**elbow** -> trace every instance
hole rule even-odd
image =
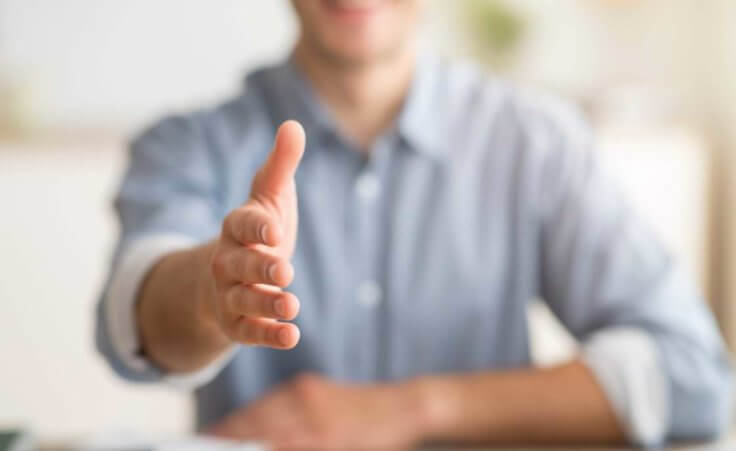
[[[696,374],[701,373],[689,383],[675,383],[672,389],[672,404],[670,432],[670,439],[677,440],[713,440],[723,435],[728,429],[731,423],[733,411],[733,373],[730,362],[724,356],[709,372],[693,372]]]

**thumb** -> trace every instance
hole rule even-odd
[[[304,152],[305,144],[305,133],[302,127],[297,121],[290,120],[281,124],[277,131],[274,146],[266,161],[257,175],[252,191],[256,194],[262,194],[274,196],[278,196],[291,186],[291,182]]]

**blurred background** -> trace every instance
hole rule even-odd
[[[48,441],[134,431],[139,434],[178,435],[190,428],[190,401],[186,395],[167,388],[134,386],[116,379],[93,348],[93,308],[102,285],[117,230],[110,203],[125,165],[125,141],[141,127],[163,114],[208,105],[237,93],[248,69],[284,58],[297,34],[288,1],[224,0],[127,0],[0,0],[0,257],[0,428],[26,426]],[[736,343],[736,2],[732,0],[429,0],[422,41],[450,58],[473,60],[493,74],[555,91],[581,105],[598,131],[598,152],[636,208],[697,277],[731,346]],[[531,308],[533,357],[541,365],[553,363],[575,351],[575,345],[540,304]]]

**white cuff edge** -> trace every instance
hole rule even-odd
[[[669,425],[669,383],[662,364],[658,348],[654,340],[648,333],[636,328],[616,328],[603,330],[595,334],[583,347],[583,360],[594,374],[610,402],[629,439],[637,445],[656,446],[664,441]]]
[[[144,237],[134,241],[125,249],[113,274],[105,297],[105,321],[113,351],[126,367],[134,371],[141,372],[151,368],[153,364],[140,354],[141,349],[135,312],[135,305],[140,287],[151,268],[163,257],[170,253],[189,248],[197,244],[196,240],[186,235],[174,234],[162,234]],[[164,373],[163,381],[174,387],[184,389],[196,388],[212,380],[229,362],[238,348],[232,346],[213,362],[201,369],[190,373]]]

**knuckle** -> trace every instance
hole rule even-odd
[[[216,279],[224,277],[226,271],[227,263],[227,256],[223,253],[217,253],[212,259],[210,265],[210,269],[211,273]]]
[[[232,211],[227,215],[223,221],[222,228],[222,235],[230,235],[234,233],[234,225],[236,220],[235,217],[238,214],[239,210],[237,209]]]
[[[242,249],[237,249],[234,251],[234,255],[230,263],[231,271],[237,279],[242,280],[246,280],[248,277],[248,266],[250,258],[249,252]]]
[[[273,263],[270,258],[264,256],[264,257],[260,258],[258,262],[259,272],[260,277],[265,281],[271,281],[272,277],[271,270]]]
[[[243,241],[246,237],[246,231],[249,224],[250,210],[247,206],[243,206],[231,211],[225,219],[223,225],[224,233],[239,241]]]
[[[244,287],[243,288],[240,297],[239,301],[239,305],[243,313],[247,316],[255,317],[256,316],[262,316],[261,308],[259,306],[257,293],[251,291]]]
[[[264,342],[263,337],[264,334],[263,327],[259,327],[258,323],[245,323],[245,335],[246,339],[249,344],[259,345]]]
[[[272,326],[260,326],[258,332],[258,339],[259,343],[266,345],[270,343],[269,337],[272,336],[271,332]]]
[[[267,272],[265,268],[264,257],[255,251],[249,251],[246,257],[247,262],[245,266],[247,267],[247,274],[251,280],[255,283],[262,283],[268,281],[268,278],[266,276]]]
[[[268,299],[267,295],[260,294],[254,298],[253,302],[254,306],[252,310],[257,311],[258,315],[266,317],[272,317],[275,311],[273,307],[273,303]]]
[[[244,314],[251,314],[252,306],[251,299],[252,297],[247,288],[241,285],[238,290],[238,295],[236,301],[235,301],[238,308]]]
[[[256,222],[256,215],[253,209],[248,207],[243,207],[241,213],[242,217],[241,226],[241,233],[244,234],[253,230],[254,226]]]
[[[238,333],[239,337],[239,341],[245,344],[255,344],[256,342],[254,335],[254,330],[253,326],[245,321],[240,320],[239,323]]]
[[[242,291],[242,287],[236,286],[230,289],[226,295],[225,303],[229,311],[235,312],[239,313],[243,311]]]
[[[255,252],[251,250],[246,250],[243,256],[243,260],[242,271],[240,272],[244,277],[253,282],[258,282],[262,280],[262,273],[260,260]]]
[[[299,397],[306,400],[310,400],[318,396],[320,389],[320,377],[313,373],[301,373],[294,379],[294,388]]]
[[[221,327],[224,333],[229,340],[234,341],[240,341],[241,337],[239,335],[239,328],[240,322],[237,317],[233,319],[225,318],[221,319]]]

